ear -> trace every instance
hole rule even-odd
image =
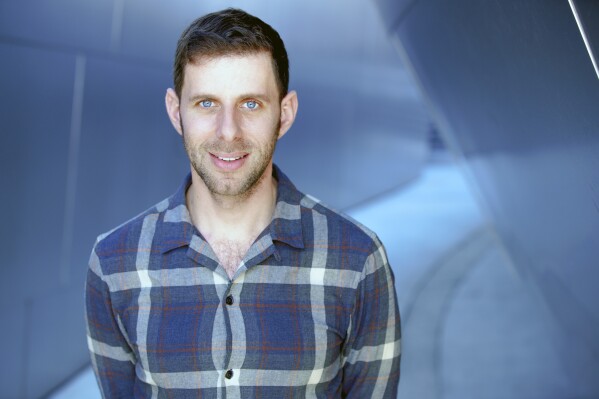
[[[173,126],[180,136],[182,135],[182,131],[180,111],[180,104],[179,99],[176,93],[172,88],[168,88],[166,93],[165,100],[166,110],[170,120]]]
[[[283,99],[281,102],[281,113],[280,126],[278,136],[279,139],[290,129],[295,119],[297,113],[298,107],[298,99],[296,91],[290,91]]]

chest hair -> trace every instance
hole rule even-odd
[[[246,253],[251,245],[251,242],[242,242],[224,239],[211,241],[210,244],[218,259],[230,278],[234,275]]]

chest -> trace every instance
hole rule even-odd
[[[344,276],[333,276],[329,284],[310,285],[312,272],[307,268],[291,266],[286,262],[282,264],[258,264],[246,272],[242,283],[212,284],[211,281],[220,281],[215,276],[215,272],[205,267],[196,267],[183,270],[179,268],[171,273],[187,273],[176,277],[164,271],[155,287],[137,292],[119,291],[113,303],[136,355],[147,354],[148,369],[160,373],[207,370],[247,369],[248,378],[255,380],[254,372],[267,373],[272,370],[299,371],[288,375],[292,380],[282,385],[307,385],[312,374],[302,371],[316,369],[327,369],[335,376],[354,303],[355,293],[354,289],[337,284]],[[174,280],[188,282],[195,280],[199,284],[167,284]],[[323,381],[333,378],[325,373],[322,377]]]
[[[225,239],[217,239],[210,241],[210,245],[218,259],[230,278],[233,276],[251,245],[251,241],[237,241]]]

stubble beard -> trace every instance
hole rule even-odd
[[[277,142],[280,120],[271,134],[271,140],[262,148],[253,146],[250,142],[242,138],[237,139],[231,143],[215,140],[195,146],[187,139],[182,126],[184,148],[187,153],[193,168],[200,177],[207,188],[215,198],[222,198],[227,197],[242,200],[251,196],[260,185],[263,179],[267,177],[264,173],[272,159]],[[242,168],[244,173],[234,178],[223,177],[219,172],[214,172],[210,153],[219,153],[246,152],[251,153]]]

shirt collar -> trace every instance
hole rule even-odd
[[[302,229],[301,210],[300,202],[304,195],[296,189],[296,188],[286,175],[273,163],[273,176],[278,180],[276,206],[270,226],[270,232],[273,241],[280,241],[296,248],[304,248],[304,242]]]
[[[268,229],[273,241],[282,242],[296,248],[304,248],[301,215],[301,207],[300,202],[303,196],[284,173],[273,163],[273,175],[278,181],[276,204],[274,214]],[[191,184],[191,173],[188,173],[176,192],[169,198],[167,207],[163,213],[160,234],[159,247],[162,254],[176,248],[189,245],[194,234],[203,239],[201,235],[192,223],[189,211],[186,205],[186,192]]]

